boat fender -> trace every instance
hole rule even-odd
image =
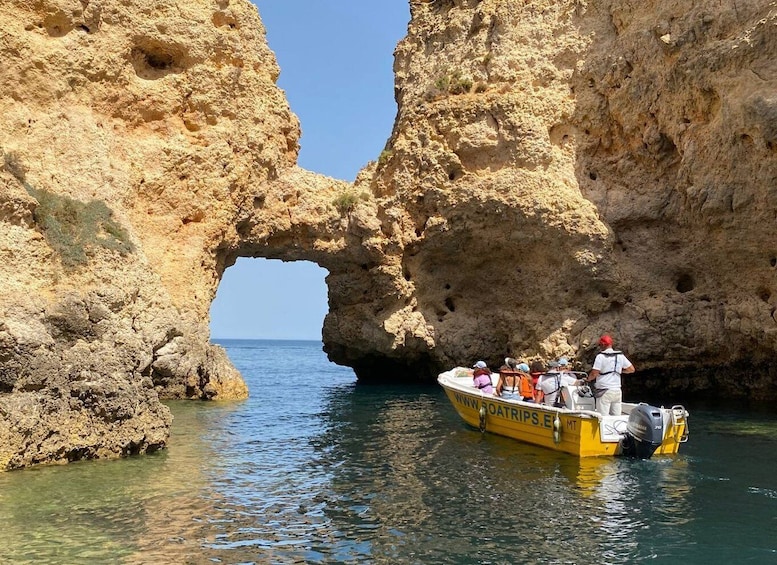
[[[479,428],[482,434],[486,431],[486,420],[487,410],[486,405],[484,402],[479,409]]]
[[[561,425],[560,418],[557,412],[553,421],[553,439],[556,444],[560,443],[561,439]]]

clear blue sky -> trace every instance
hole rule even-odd
[[[406,33],[409,16],[408,0],[253,0],[265,25],[270,48],[275,52],[281,71],[278,84],[285,92],[292,110],[300,119],[302,131],[299,165],[311,171],[350,181],[368,161],[377,159],[391,132],[396,111],[393,95],[393,51],[397,43]],[[327,271],[312,263],[243,258],[226,271],[211,309],[211,338],[320,339],[323,320],[328,308],[325,281]]]

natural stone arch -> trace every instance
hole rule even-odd
[[[299,126],[276,82],[279,72],[254,6],[245,1],[137,2],[55,3],[69,8],[47,20],[47,2],[6,2],[0,5],[0,47],[7,56],[0,98],[2,169],[0,173],[0,285],[0,423],[0,467],[144,452],[164,446],[170,419],[158,396],[219,399],[247,394],[223,351],[208,344],[207,312],[225,268],[241,256],[313,261],[327,269],[331,310],[324,323],[323,338],[331,359],[355,367],[359,377],[432,380],[437,369],[483,357],[492,363],[507,353],[531,355],[589,354],[598,332],[613,328],[623,341],[639,344],[636,366],[660,369],[696,367],[693,378],[674,379],[646,371],[645,386],[714,390],[718,395],[773,398],[775,250],[762,229],[774,223],[775,136],[774,132],[773,11],[766,0],[733,6],[700,2],[689,11],[673,2],[413,2],[408,36],[396,49],[398,117],[384,153],[350,185],[297,168]],[[72,210],[94,203],[105,216],[87,241],[108,240],[98,230],[122,228],[132,246],[89,245],[85,264],[67,264],[44,212],[49,194]],[[709,368],[724,360],[734,372],[718,382]]]

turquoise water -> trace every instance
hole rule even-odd
[[[480,433],[463,425],[438,387],[357,386],[352,371],[329,363],[317,342],[228,341],[222,343],[250,385],[251,399],[235,403],[170,403],[175,417],[170,447],[161,453],[118,461],[86,462],[0,474],[0,563],[762,563],[777,561],[777,416],[705,410],[691,406],[691,439],[678,456],[639,461],[615,459],[582,460]]]

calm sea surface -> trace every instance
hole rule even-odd
[[[0,473],[0,563],[484,563],[777,563],[777,414],[710,411],[691,407],[691,438],[678,456],[648,460],[580,460],[475,431],[462,423],[438,388],[358,386],[351,370],[329,364],[318,342],[222,341],[249,384],[252,398],[240,403],[170,403],[175,418],[169,449],[155,455]]]

